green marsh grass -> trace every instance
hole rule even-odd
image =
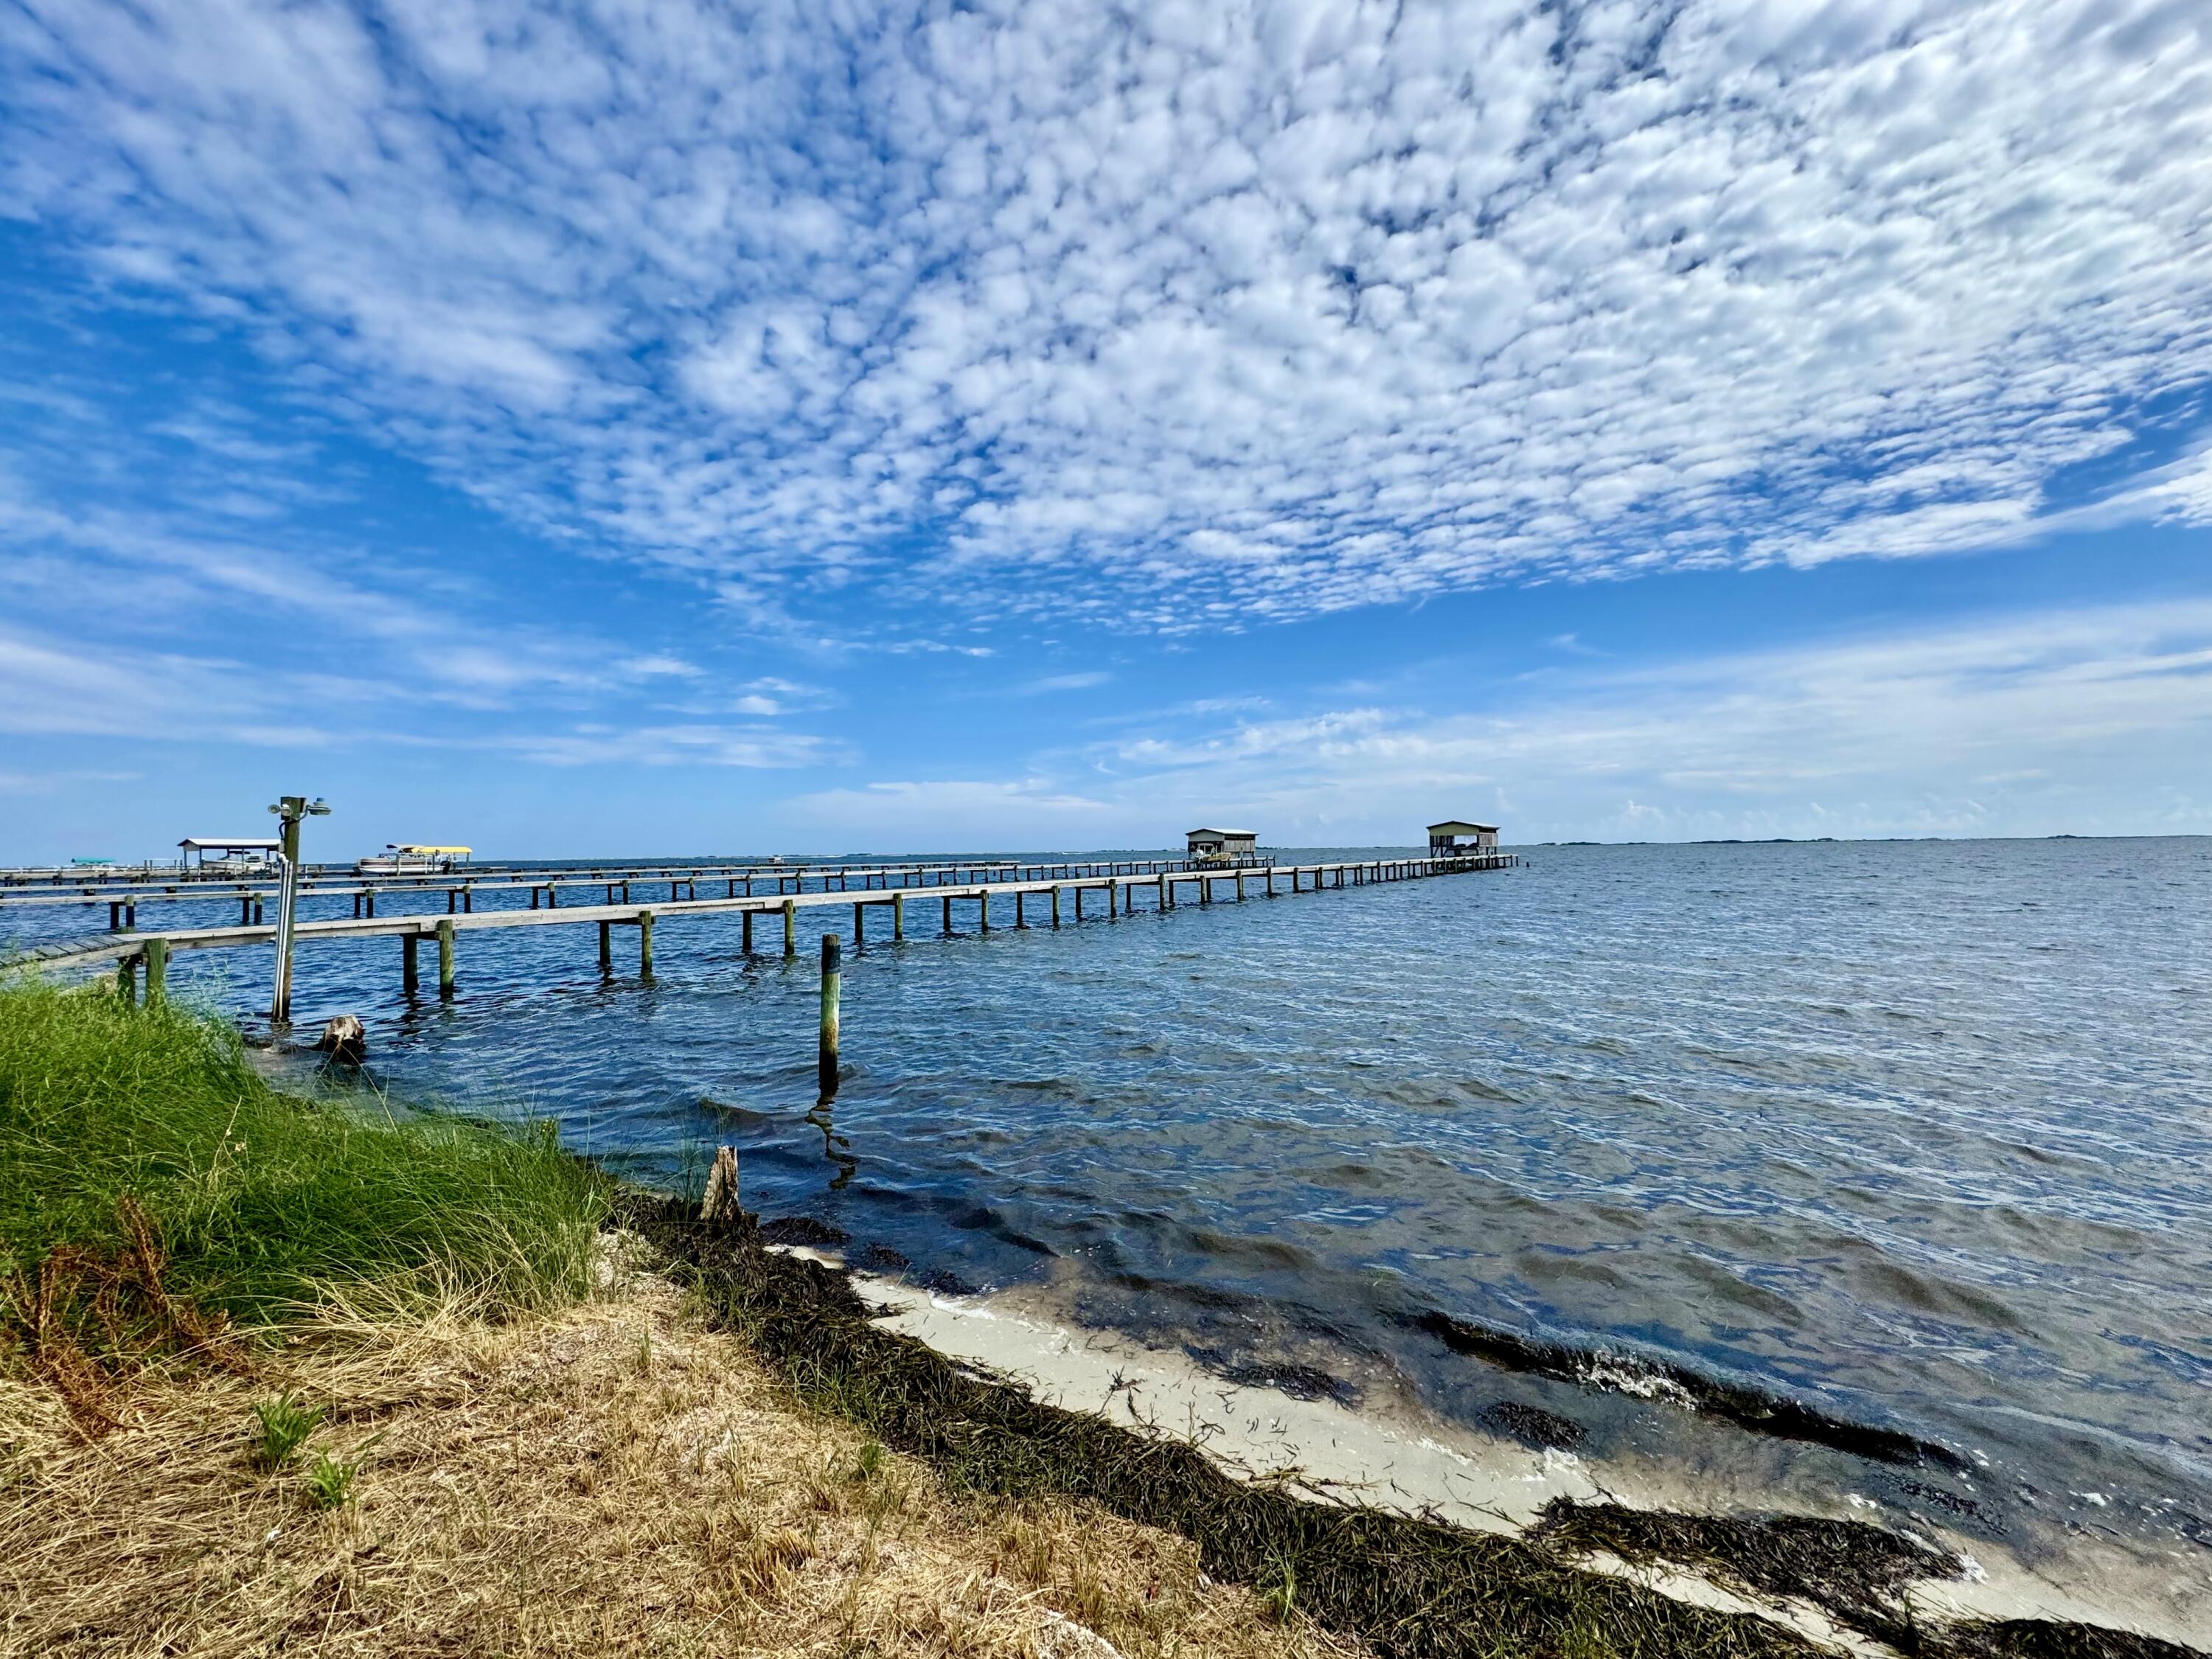
[[[150,1219],[158,1243],[157,1293],[247,1326],[284,1322],[340,1295],[352,1307],[405,1311],[438,1304],[493,1316],[551,1305],[591,1290],[595,1235],[607,1208],[605,1177],[558,1148],[550,1126],[518,1128],[398,1109],[365,1089],[313,1102],[282,1092],[254,1069],[233,1028],[174,1003],[136,1008],[100,986],[67,991],[22,975],[0,982],[0,1316],[18,1327],[58,1263],[131,1259],[137,1217]]]
[[[253,1409],[255,1425],[252,1438],[253,1462],[262,1469],[273,1473],[285,1467],[323,1419],[323,1409],[302,1405],[288,1392],[257,1404]]]

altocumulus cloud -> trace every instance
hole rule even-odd
[[[2067,477],[2100,459],[2121,492],[2154,410],[2212,380],[2205,239],[2212,207],[2212,13],[2197,0],[1611,0],[1544,8],[1329,1],[1222,6],[696,4],[27,0],[1,17],[0,210],[42,221],[118,282],[253,321],[302,372],[333,374],[405,444],[507,513],[771,603],[864,575],[996,605],[1097,607],[1109,619],[1179,628],[1301,614],[1520,577],[1944,550],[2009,539],[2069,506]],[[2203,488],[2137,491],[2148,511],[2207,516]],[[1216,574],[1201,599],[1176,586],[1196,566]]]

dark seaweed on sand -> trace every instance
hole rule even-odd
[[[843,1273],[763,1247],[751,1218],[709,1229],[674,1202],[629,1195],[617,1218],[642,1235],[696,1291],[715,1324],[740,1334],[808,1402],[865,1425],[887,1445],[928,1462],[951,1483],[991,1494],[1068,1496],[1192,1539],[1208,1574],[1262,1589],[1326,1626],[1358,1635],[1384,1656],[1576,1656],[1577,1659],[1806,1658],[1820,1651],[1768,1620],[1698,1607],[1573,1563],[1584,1542],[1555,1535],[1523,1540],[1469,1531],[1434,1520],[1302,1498],[1282,1482],[1234,1480],[1191,1443],[1037,1402],[1024,1388],[951,1360],[915,1339],[880,1328]],[[2164,1644],[2100,1645],[2116,1633],[2041,1626],[1977,1626],[1987,1644],[1918,1649],[1960,1659],[2203,1659]]]
[[[1644,1656],[1805,1656],[1814,1651],[1788,1632],[1760,1619],[1692,1607],[1621,1580],[1577,1569],[1552,1548],[1387,1512],[1310,1502],[1273,1483],[1233,1480],[1192,1445],[1036,1402],[1025,1390],[955,1364],[915,1340],[878,1328],[845,1276],[811,1261],[763,1249],[750,1224],[708,1231],[675,1206],[634,1203],[625,1218],[694,1283],[716,1322],[740,1333],[810,1401],[863,1424],[888,1445],[927,1460],[953,1482],[994,1494],[1056,1494],[1091,1500],[1121,1516],[1181,1533],[1198,1544],[1203,1569],[1216,1577],[1288,1592],[1292,1604],[1328,1626],[1358,1633],[1388,1655],[1610,1654]]]
[[[1917,1633],[1901,1592],[1916,1580],[1954,1578],[1965,1570],[1960,1558],[1867,1523],[1793,1515],[1722,1517],[1632,1509],[1614,1504],[1583,1504],[1561,1497],[1547,1504],[1531,1535],[1578,1551],[1603,1549],[1631,1562],[1662,1561],[1707,1569],[1717,1582],[1738,1589],[1812,1601],[1855,1629],[1902,1647],[1917,1646]]]

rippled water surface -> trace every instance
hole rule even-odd
[[[906,945],[871,944],[848,963],[845,1078],[832,1115],[814,1114],[812,964],[740,957],[734,917],[661,921],[650,986],[627,957],[602,980],[589,927],[462,934],[459,997],[402,1004],[394,941],[309,945],[299,974],[301,1018],[350,1010],[368,1018],[374,1066],[401,1093],[531,1104],[637,1176],[674,1182],[701,1146],[738,1145],[749,1207],[813,1216],[931,1272],[978,1286],[1050,1279],[1095,1317],[1172,1328],[1208,1356],[1304,1345],[1467,1417],[1498,1393],[1415,1322],[1425,1310],[1568,1343],[1644,1353],[1940,1440],[2061,1505],[2082,1491],[2202,1539],[2212,1498],[2212,842],[2186,840],[1535,848],[1522,870],[1012,932],[973,936],[939,939],[935,900],[914,904]],[[267,972],[263,952],[185,957],[177,977],[250,1007]]]

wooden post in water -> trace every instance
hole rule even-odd
[[[403,951],[403,994],[410,999],[417,994],[419,984],[419,974],[417,953],[419,934],[410,932],[402,936]]]
[[[602,920],[598,925],[599,939],[599,964],[602,972],[611,972],[612,965],[611,942],[611,922]]]
[[[945,896],[942,902],[942,927],[944,934],[949,938],[953,932],[952,922],[952,902],[950,896]]]
[[[742,928],[742,951],[749,957],[754,951],[753,935],[754,911],[747,910],[741,913]]]
[[[439,965],[439,990],[441,997],[451,997],[454,989],[454,928],[451,919],[440,918],[436,925]]]
[[[641,943],[640,973],[642,979],[651,979],[653,973],[653,913],[648,909],[641,909],[637,916]]]
[[[1024,900],[1027,895],[1024,892],[1018,890],[1016,894],[1016,917],[1015,927],[1017,930],[1022,930],[1026,928]]]
[[[1057,930],[1061,925],[1060,906],[1061,894],[1061,887],[1056,884],[1051,888],[1051,920],[1053,927]]]
[[[842,982],[840,944],[836,935],[825,933],[822,937],[820,1005],[817,1076],[820,1096],[826,1100],[836,1093],[840,1037],[840,1003]]]
[[[164,998],[167,943],[165,939],[155,937],[147,940],[144,949],[145,971],[145,1003],[149,1008],[159,1004]]]
[[[1158,907],[1163,912],[1170,907],[1169,877],[1163,872],[1157,877],[1158,890]]]
[[[979,890],[979,924],[981,933],[988,933],[990,929],[988,909],[989,899],[988,889]]]
[[[794,900],[787,897],[782,907],[785,957],[791,957],[796,956],[796,908]]]
[[[895,944],[903,941],[903,896],[892,900],[890,906],[894,921],[893,937]]]
[[[864,945],[864,920],[865,904],[857,902],[854,906],[854,939],[856,950]]]

